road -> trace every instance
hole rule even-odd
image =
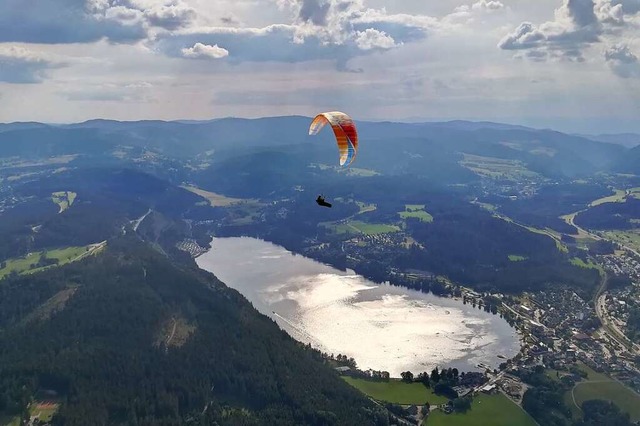
[[[623,333],[616,325],[609,321],[606,311],[605,303],[606,297],[606,287],[608,279],[606,272],[603,272],[603,274],[600,286],[594,298],[594,306],[597,317],[600,319],[604,331],[614,340],[624,347],[629,347],[630,342]]]
[[[603,240],[600,236],[593,234],[585,230],[575,223],[575,219],[577,216],[579,214],[586,211],[588,209],[584,209],[562,217],[563,218],[578,231],[578,236],[583,235],[587,235],[587,236],[596,240]]]
[[[152,211],[151,209],[147,209],[149,210],[142,216],[136,220],[132,222],[133,226],[133,231],[136,232],[139,226],[142,222]]]
[[[165,346],[165,351],[169,352],[168,351],[168,350],[174,337],[176,331],[177,323],[176,319],[174,318],[172,318],[173,326],[172,325],[172,330],[166,341]]]
[[[606,299],[606,291],[608,280],[608,275],[604,269],[601,273],[601,281],[593,299],[596,316],[601,320],[603,330],[614,340],[623,346],[629,348],[632,353],[638,353],[637,349],[633,343],[629,341],[621,330],[614,324],[610,322],[606,313],[605,301]],[[574,220],[577,215],[587,210],[583,210],[564,216],[565,220],[577,229],[579,235],[585,235],[596,240],[603,240],[603,238],[588,231],[575,224]],[[625,249],[634,253],[639,256],[638,252],[624,245],[620,244]]]
[[[587,236],[596,240],[605,240],[610,241],[607,239],[603,238],[584,229],[579,226],[580,225],[575,224],[575,218],[579,214],[586,211],[588,209],[585,209],[562,217],[571,225],[575,227],[578,231],[578,235],[583,234]],[[618,244],[624,249],[635,254],[636,256],[640,257],[640,253],[632,248],[625,245],[619,242],[613,241],[613,242]]]

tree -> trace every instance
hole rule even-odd
[[[453,400],[453,406],[455,411],[458,412],[463,413],[471,409],[471,405],[472,401],[471,398],[467,397],[462,397],[464,398],[457,398]]]
[[[454,399],[458,397],[458,395],[456,391],[451,387],[443,383],[438,383],[434,388],[434,392],[435,394],[444,396],[450,399]]]
[[[422,383],[425,387],[429,388],[430,386],[430,380],[429,376],[426,372],[422,372],[417,376],[417,380]]]
[[[440,380],[440,374],[438,370],[438,367],[437,367],[432,370],[430,378],[432,383],[438,383]]]
[[[401,373],[402,380],[406,382],[412,382],[414,377],[412,373],[410,371],[406,371]]]
[[[424,406],[421,409],[421,413],[423,417],[428,415],[428,414],[430,410],[430,406],[429,402],[425,402]]]
[[[630,426],[632,425],[629,414],[621,412],[618,406],[611,402],[600,400],[588,400],[582,403],[582,408],[584,415],[582,421],[577,424],[579,426],[587,426],[604,425],[604,424],[612,426]]]

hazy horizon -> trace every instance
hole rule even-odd
[[[579,133],[607,133],[640,132],[640,36],[640,9],[635,2],[616,0],[543,0],[533,3],[516,0],[448,0],[432,4],[411,0],[266,0],[259,4],[254,1],[146,0],[113,1],[71,0],[61,4],[53,0],[42,0],[37,7],[22,7],[19,0],[6,0],[0,4],[0,121],[79,122],[98,117],[119,120],[197,120],[233,116],[313,115],[324,110],[344,110],[358,120],[419,121],[467,120],[500,122]]]
[[[520,122],[516,120],[492,120],[468,118],[455,118],[439,120],[425,118],[409,117],[404,119],[398,119],[394,120],[370,118],[364,118],[356,121],[366,123],[379,123],[386,122],[408,124],[432,124],[456,122],[482,123],[482,122],[515,126],[519,126],[539,130],[547,130],[556,131],[568,134],[589,136],[633,134],[640,136],[640,128],[637,130],[625,130],[622,128],[608,128],[611,130],[598,130],[599,126],[594,126],[592,122],[590,126],[571,126],[571,123],[566,123],[558,122],[555,126],[542,123],[535,120],[525,121]],[[228,119],[245,119],[254,120],[287,117],[302,117],[312,119],[312,115],[293,114],[291,115],[269,115],[252,117],[234,116],[224,116],[198,119],[186,118],[158,119],[151,118],[135,119],[116,119],[105,117],[98,117],[77,121],[44,121],[30,120],[0,121],[0,125],[4,125],[31,122],[54,126],[61,126],[77,124],[93,121],[113,121],[127,123],[143,121],[180,122],[204,122]]]

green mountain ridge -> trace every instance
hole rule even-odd
[[[136,424],[141,425],[202,424],[259,425],[263,424],[318,425],[388,424],[387,414],[345,383],[323,361],[319,353],[303,347],[279,329],[275,323],[256,312],[239,293],[228,288],[210,274],[191,266],[176,263],[156,252],[132,235],[110,240],[103,254],[30,277],[11,278],[0,282],[0,389],[0,411],[14,415],[20,413],[31,396],[42,390],[56,391],[62,404],[53,424],[76,425]],[[157,344],[168,341],[166,323],[178,317],[193,330],[180,346]],[[75,290],[50,318],[44,317],[25,323],[42,305],[71,288]]]

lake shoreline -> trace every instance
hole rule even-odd
[[[497,316],[463,304],[459,297],[443,297],[398,286],[374,283],[351,270],[341,271],[330,265],[290,251],[276,244],[251,237],[225,237],[213,239],[209,250],[195,259],[199,267],[212,273],[227,285],[239,291],[262,313],[271,318],[286,332],[296,340],[329,354],[343,353],[355,359],[359,368],[387,371],[394,377],[409,367],[412,372],[430,371],[434,367],[456,367],[462,371],[483,371],[482,364],[494,368],[520,351],[522,343],[520,333]],[[364,332],[370,339],[362,338],[360,332]],[[350,340],[360,341],[360,347]]]

